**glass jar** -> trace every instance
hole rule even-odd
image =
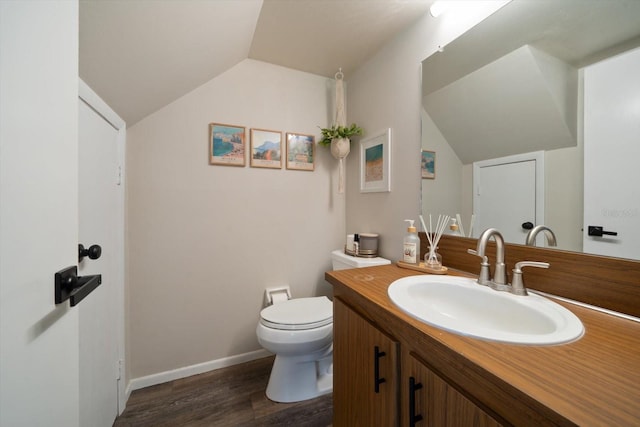
[[[438,247],[432,248],[430,245],[428,250],[424,257],[424,262],[426,267],[435,270],[440,270],[442,267],[442,257],[437,251]]]

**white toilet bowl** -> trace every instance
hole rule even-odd
[[[332,302],[326,297],[290,299],[261,310],[261,318],[256,331],[259,343],[265,348],[276,355],[266,392],[268,398],[277,402],[294,402],[310,399],[332,391],[332,354],[333,328],[332,319],[333,311]]]
[[[266,392],[268,398],[277,402],[295,402],[310,399],[332,392],[333,386],[332,354],[333,350],[333,303],[326,297],[313,297],[286,300],[267,307],[261,311],[259,323],[256,330],[259,343],[267,350],[276,355]],[[383,258],[358,258],[347,255],[342,251],[337,250],[332,253],[333,270],[388,264],[391,262]]]

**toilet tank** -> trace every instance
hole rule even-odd
[[[343,250],[333,250],[331,255],[333,270],[338,270],[367,267],[390,264],[390,260],[381,257],[369,258],[356,257],[345,254]]]

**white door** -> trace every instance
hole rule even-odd
[[[478,237],[486,228],[496,228],[503,234],[505,241],[524,245],[528,229],[522,226],[527,223],[539,225],[544,223],[544,172],[543,167],[544,155],[543,151],[519,155],[511,156],[474,163],[473,179],[474,183],[473,208],[475,219],[473,236]],[[542,240],[538,243],[543,244]]]
[[[19,427],[78,426],[78,313],[66,303],[56,305],[54,301],[54,272],[76,264],[78,223],[76,158],[77,152],[78,1],[0,1],[0,427]]]
[[[96,427],[111,426],[118,413],[118,358],[117,329],[119,312],[117,308],[118,270],[118,230],[119,188],[117,180],[118,160],[117,131],[83,101],[79,101],[79,242],[86,247],[96,244],[102,248],[102,255],[97,259],[84,258],[78,265],[79,276],[102,274],[102,284],[76,306],[79,312],[79,325],[80,425]]]
[[[636,49],[585,68],[584,73],[584,172],[584,216],[583,252],[640,260],[640,170],[638,163],[640,156],[640,49]],[[618,233],[599,236],[589,236],[589,226],[602,227],[603,232]]]

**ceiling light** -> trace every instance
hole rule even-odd
[[[435,18],[446,12],[450,5],[446,2],[441,0],[438,0],[433,3],[430,7],[430,14]]]

